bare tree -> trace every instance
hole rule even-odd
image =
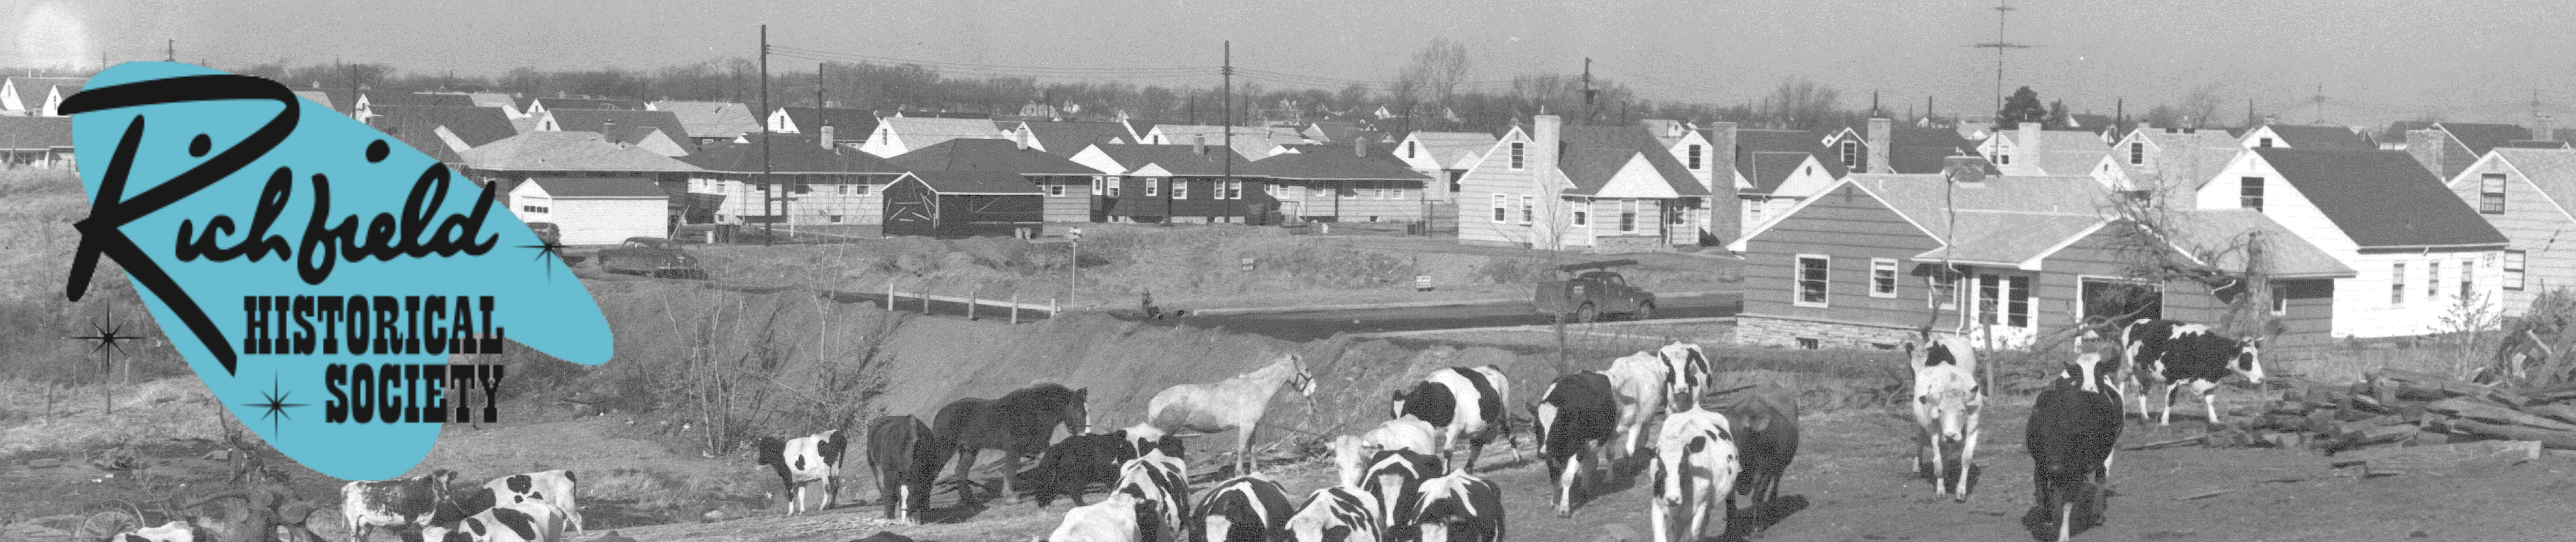
[[[1453,99],[1456,86],[1463,81],[1470,67],[1470,62],[1464,43],[1444,38],[1435,38],[1427,45],[1413,54],[1411,63],[1403,69],[1401,78],[1412,79],[1422,85],[1425,97],[1446,105]]]
[[[2210,119],[2219,113],[2223,101],[2219,93],[2220,84],[2213,81],[2196,86],[2185,95],[2177,106],[2177,112],[2186,117],[2188,122],[2192,123],[2193,128],[2207,127]]]
[[[1771,93],[1761,99],[1760,115],[1784,128],[1804,130],[1840,121],[1842,114],[1838,105],[1839,91],[1829,86],[1821,85],[1803,77],[1782,81]]]

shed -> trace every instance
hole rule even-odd
[[[1015,173],[1003,171],[919,171],[905,174],[886,188],[883,233],[888,236],[905,235],[956,238],[1009,235],[1021,238],[1034,237],[1040,230],[1044,216],[1044,193]]]
[[[652,179],[640,177],[536,177],[510,191],[510,210],[524,222],[553,222],[561,230],[561,243],[573,246],[615,244],[631,237],[662,237],[666,235],[669,195]]]

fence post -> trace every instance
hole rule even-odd
[[[980,287],[970,290],[969,302],[967,303],[966,316],[970,321],[977,320],[976,315],[977,305],[980,304]]]
[[[922,301],[923,312],[926,316],[932,314],[931,307],[931,300],[927,288],[924,291],[919,293]]]
[[[1010,323],[1016,325],[1018,321],[1018,315],[1020,307],[1018,302],[1019,296],[1018,292],[1015,290],[1012,295],[1010,301]]]
[[[1060,311],[1056,298],[1050,298],[1049,313],[1049,318],[1052,319],[1059,315]]]
[[[886,286],[886,301],[884,306],[888,312],[892,312],[896,310],[895,303],[895,285],[890,279]]]

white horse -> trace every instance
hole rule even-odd
[[[1290,354],[1266,366],[1216,383],[1175,385],[1156,394],[1149,403],[1146,424],[1176,435],[1185,430],[1206,434],[1237,430],[1236,471],[1238,475],[1251,473],[1255,465],[1250,454],[1250,445],[1258,423],[1264,417],[1268,403],[1281,387],[1293,385],[1312,407],[1312,396],[1316,389],[1315,380],[1298,355]]]

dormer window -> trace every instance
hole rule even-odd
[[[1847,167],[1856,167],[1858,159],[1858,142],[1846,140],[1841,143],[1840,156],[1841,163]]]
[[[2270,148],[2274,147],[2274,142],[2273,138],[2258,138],[2258,148]]]

